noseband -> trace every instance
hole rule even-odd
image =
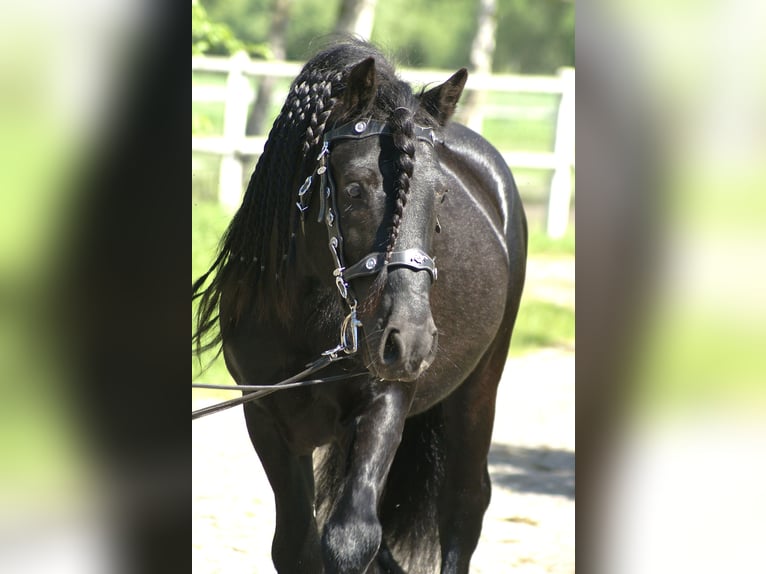
[[[320,176],[320,204],[317,222],[324,222],[328,232],[329,247],[335,268],[333,274],[338,291],[350,310],[341,327],[340,344],[323,354],[334,358],[342,351],[349,355],[356,353],[358,346],[358,328],[361,324],[356,317],[357,300],[351,292],[348,282],[359,277],[375,275],[385,267],[391,268],[404,267],[417,271],[424,270],[428,272],[433,283],[437,278],[437,269],[433,258],[421,249],[415,248],[392,252],[387,262],[385,252],[370,252],[353,265],[345,266],[343,251],[343,237],[338,221],[337,192],[329,166],[330,145],[339,140],[358,140],[381,135],[393,135],[392,130],[386,123],[371,120],[345,124],[324,134],[322,148],[317,158],[318,164],[315,174]],[[312,190],[313,173],[308,176],[299,190],[297,206],[300,214],[301,225],[303,228],[305,214],[309,208]],[[415,126],[415,137],[433,146],[434,140],[433,128]]]

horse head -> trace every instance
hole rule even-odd
[[[376,74],[375,58],[368,58],[351,69],[336,111],[340,120],[324,136],[327,165],[319,168],[325,182],[320,186],[321,204],[319,217],[329,228],[331,245],[335,234],[343,280],[359,301],[359,318],[362,328],[359,349],[366,366],[374,376],[387,380],[414,381],[427,369],[435,357],[438,337],[430,306],[430,289],[437,277],[437,267],[431,256],[433,238],[438,225],[438,211],[447,189],[447,179],[440,166],[435,148],[439,129],[451,118],[468,74],[462,69],[444,83],[417,96],[401,81],[382,82]]]

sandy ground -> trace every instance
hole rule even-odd
[[[485,517],[481,540],[472,561],[471,574],[493,574],[511,571],[524,574],[543,573],[567,574],[575,571],[574,496],[575,471],[574,436],[575,411],[574,351],[547,349],[508,360],[499,391],[497,413],[489,462],[493,489],[492,501]],[[193,486],[192,519],[192,561],[194,574],[274,573],[270,558],[274,505],[271,490],[247,436],[241,409],[234,409],[195,421],[192,426]],[[552,260],[544,263],[530,262],[528,285],[537,297],[574,305],[570,292],[574,282],[573,263]],[[207,401],[196,401],[192,407],[202,406]]]

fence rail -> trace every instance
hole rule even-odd
[[[294,62],[250,60],[244,52],[228,58],[199,56],[192,57],[192,70],[226,74],[226,86],[192,86],[192,102],[225,102],[223,136],[192,137],[192,151],[221,155],[221,165],[218,186],[219,201],[233,209],[240,203],[245,165],[240,158],[244,155],[260,155],[267,136],[245,136],[247,116],[255,95],[248,77],[272,77],[292,79],[299,74],[303,63]],[[562,237],[567,228],[571,201],[572,173],[575,164],[574,147],[574,129],[575,73],[573,68],[562,68],[556,76],[500,75],[470,74],[466,89],[482,91],[560,94],[554,148],[551,152],[525,152],[500,150],[510,168],[526,168],[553,170],[548,201],[547,230],[550,237]],[[405,68],[398,71],[404,80],[418,86],[442,82],[453,72],[442,70]],[[503,117],[507,113],[499,106],[484,106],[480,112],[484,117]]]

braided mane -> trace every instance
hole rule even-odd
[[[388,122],[392,129],[393,143],[397,153],[395,160],[394,207],[386,258],[391,257],[406,203],[414,166],[415,146],[414,128],[416,116],[418,125],[436,127],[436,120],[421,108],[419,100],[409,85],[398,78],[393,67],[377,49],[365,42],[349,39],[321,51],[307,63],[292,84],[285,102],[271,129],[268,139],[247,187],[242,203],[222,239],[218,255],[208,271],[193,283],[193,300],[199,299],[195,332],[192,339],[198,353],[217,346],[221,340],[218,311],[224,286],[233,290],[233,299],[236,303],[233,316],[224,318],[225,322],[233,322],[259,300],[269,301],[274,308],[287,308],[287,289],[295,248],[294,241],[298,226],[296,203],[297,190],[308,175],[315,171],[324,133],[332,127],[360,117]],[[370,57],[375,59],[377,94],[366,110],[344,110],[343,97],[349,71],[353,66]]]

